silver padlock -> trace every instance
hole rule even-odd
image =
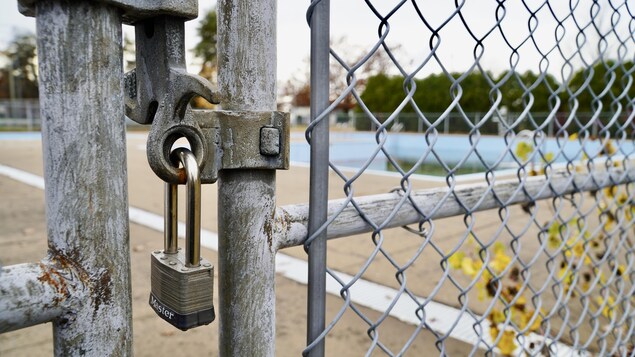
[[[182,163],[187,178],[186,185],[187,196],[186,201],[186,245],[184,250],[178,248],[177,223],[177,184],[165,183],[165,218],[164,249],[155,251],[151,254],[151,291],[149,299],[150,305],[159,316],[174,326],[184,331],[191,328],[209,324],[216,318],[213,305],[213,290],[214,268],[210,262],[200,257],[200,199],[201,193],[200,172],[194,155],[189,149],[179,148],[172,152],[171,157],[173,161]]]

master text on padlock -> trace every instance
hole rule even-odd
[[[175,313],[169,310],[164,306],[152,295],[150,297],[150,303],[157,313],[166,317],[171,320],[173,317]]]

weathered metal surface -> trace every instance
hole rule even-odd
[[[465,210],[454,197],[459,198],[465,207],[471,207],[473,212],[481,211],[500,207],[500,202],[510,205],[529,202],[531,197],[536,200],[546,199],[576,192],[592,191],[611,186],[629,183],[635,175],[635,169],[624,170],[612,167],[610,171],[597,171],[589,174],[577,173],[573,176],[563,172],[551,174],[549,182],[543,177],[531,177],[526,179],[521,187],[517,180],[499,181],[492,188],[484,183],[468,185],[459,185],[453,188],[453,195],[449,195],[449,187],[420,190],[411,193],[412,200],[424,212],[432,212],[434,208],[440,206],[426,219],[437,219],[466,214]],[[277,249],[302,245],[307,236],[309,209],[308,204],[282,206],[277,209],[275,221],[274,234]],[[373,231],[372,227],[360,216],[359,211],[344,199],[329,201],[328,211],[329,217],[338,216],[329,226],[327,235],[329,239],[343,237]],[[387,193],[356,198],[355,202],[366,214],[366,219],[378,224],[384,222],[404,198],[398,193]],[[398,210],[395,216],[384,228],[391,228],[403,226],[419,222],[423,218],[407,200]]]
[[[7,332],[51,321],[68,313],[80,305],[81,300],[87,297],[86,293],[87,275],[83,272],[78,271],[69,261],[62,258],[54,261],[47,261],[9,266],[0,269],[0,333]]]
[[[289,152],[290,148],[289,137],[289,114],[277,111],[220,111],[198,110],[193,112],[196,120],[205,134],[208,147],[210,151],[207,156],[209,160],[203,169],[202,175],[213,178],[217,177],[217,172],[209,172],[213,170],[230,169],[289,169]],[[262,153],[263,130],[277,130],[276,142],[267,144],[277,148],[277,153]]]
[[[135,25],[136,53],[136,68],[125,75],[126,93],[126,115],[140,124],[152,124],[147,143],[147,155],[150,166],[157,175],[165,181],[173,183],[184,183],[184,173],[172,164],[169,157],[173,143],[183,136],[188,140],[200,167],[204,167],[207,161],[207,143],[197,123],[192,117],[192,111],[189,105],[190,100],[196,96],[200,96],[212,103],[218,103],[220,98],[212,89],[212,84],[204,78],[187,72],[185,60],[184,31],[184,19],[170,16],[160,16],[140,22]]]
[[[271,234],[275,209],[275,170],[226,169],[220,171],[218,191],[219,261],[219,284],[220,356],[273,356],[275,352],[275,250]],[[219,91],[223,93],[223,109],[234,111],[272,111],[276,109],[276,2],[272,0],[221,0],[218,4],[218,35]]]
[[[311,127],[306,129],[311,132],[310,144],[311,148],[310,167],[308,237],[304,244],[308,255],[309,270],[308,276],[307,323],[307,347],[303,354],[313,357],[323,357],[325,353],[325,347],[324,338],[319,337],[325,329],[326,291],[327,233],[323,226],[327,220],[329,173],[329,119],[326,111],[330,103],[330,7],[330,0],[323,0],[312,4],[309,19],[311,31]]]
[[[37,38],[40,80],[39,89],[43,122],[42,133],[45,182],[45,192],[50,259],[66,260],[85,273],[89,290],[81,305],[52,321],[56,356],[88,355],[119,356],[132,355],[132,328],[125,130],[123,106],[122,55],[121,12],[115,7],[99,2],[62,1],[42,1],[36,3]]]
[[[111,5],[118,8],[123,11],[123,22],[127,24],[133,24],[138,21],[162,15],[167,15],[181,17],[188,20],[195,19],[198,15],[198,0],[97,0],[103,3]],[[40,0],[18,0],[18,8],[20,12],[26,16],[34,17],[36,13],[36,3]]]

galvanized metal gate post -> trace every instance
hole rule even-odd
[[[304,351],[305,355],[316,357],[325,356],[325,344],[324,337],[320,338],[325,328],[326,294],[327,230],[322,228],[328,217],[329,153],[329,122],[328,113],[323,113],[329,105],[329,98],[330,18],[330,0],[322,0],[313,2],[310,12],[311,42],[311,121],[314,126],[311,130],[311,152],[309,214],[308,231],[309,237],[305,245],[308,255],[308,296],[313,297],[307,300],[307,342],[308,348]]]
[[[35,4],[39,62],[47,221],[49,255],[42,262],[5,267],[0,274],[0,291],[4,292],[0,304],[0,324],[5,332],[52,320],[56,356],[90,355],[97,356],[123,356],[132,354],[132,336],[126,155],[123,98],[121,36],[122,14],[115,7],[97,2],[64,1],[40,1]]]
[[[272,234],[275,205],[275,170],[262,170],[233,169],[220,171],[218,184],[219,254],[219,284],[220,356],[273,356],[275,351],[275,249]],[[223,110],[270,111],[276,110],[276,0],[221,0],[218,4],[219,91],[223,96]]]

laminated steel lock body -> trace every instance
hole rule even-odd
[[[149,299],[149,303],[159,316],[177,328],[184,330],[211,323],[215,317],[213,302],[213,289],[214,269],[211,263],[200,257],[200,175],[197,163],[193,153],[187,149],[179,148],[172,152],[171,157],[182,163],[186,174],[186,245],[184,250],[178,248],[177,225],[177,184],[165,183],[165,226],[164,249],[155,251],[151,254],[151,291]]]

